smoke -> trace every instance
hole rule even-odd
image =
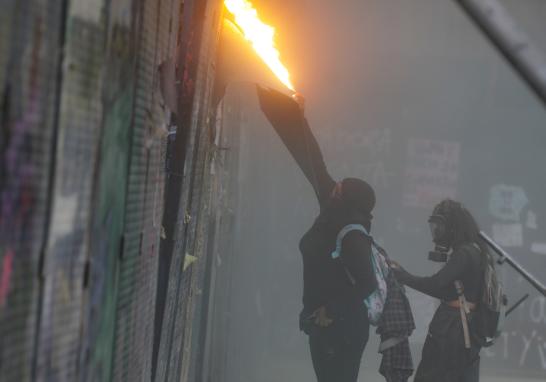
[[[453,2],[428,0],[313,1],[263,0],[254,2],[266,22],[276,26],[281,57],[291,72],[295,86],[306,98],[306,114],[322,148],[329,170],[338,180],[349,175],[364,178],[375,187],[378,199],[372,231],[394,258],[414,272],[425,276],[436,269],[425,258],[431,246],[426,219],[435,202],[448,195],[462,201],[473,213],[487,233],[502,225],[500,231],[514,236],[512,251],[527,266],[544,270],[546,257],[530,253],[534,243],[546,237],[545,163],[546,114],[538,101]],[[297,319],[301,304],[302,271],[297,242],[319,212],[311,189],[261,113],[250,88],[238,87],[229,89],[226,106],[238,99],[241,111],[238,168],[238,204],[235,209],[234,246],[231,259],[229,305],[222,314],[229,317],[224,334],[228,350],[222,374],[225,382],[313,381],[313,371],[304,335],[298,331]],[[523,306],[517,320],[508,326],[505,342],[484,353],[483,380],[496,373],[513,372],[519,380],[546,375],[546,369],[540,358],[540,341],[527,343],[533,331],[545,330],[544,323],[536,323],[529,319],[529,306]],[[495,185],[509,184],[523,190],[527,202],[517,212],[515,221],[499,221],[489,207]],[[516,2],[505,1],[519,22],[546,48],[544,23],[546,8],[541,0]],[[412,340],[416,362],[420,357],[420,350],[434,307],[434,300],[409,292],[420,327]],[[373,332],[363,360],[362,380],[379,382],[377,344]],[[516,288],[525,289],[513,275],[507,274],[507,284]],[[526,224],[529,211],[536,220],[532,228]]]

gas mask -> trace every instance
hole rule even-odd
[[[450,250],[451,244],[451,240],[446,217],[442,215],[437,214],[433,214],[428,220],[430,229],[433,241],[435,244],[434,250],[429,252],[429,260],[436,262],[447,262],[448,254]]]

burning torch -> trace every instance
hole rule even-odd
[[[302,110],[304,109],[305,101],[301,93],[297,92],[291,80],[289,71],[280,59],[280,53],[275,44],[275,28],[265,23],[260,19],[257,11],[249,1],[245,0],[224,0],[224,4],[229,13],[228,20],[237,28],[252,47],[256,53],[278,79],[290,92],[290,97],[296,102]]]

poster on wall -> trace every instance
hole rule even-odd
[[[455,198],[457,193],[457,185],[459,174],[460,146],[459,142],[441,140],[419,139],[409,139],[408,144],[403,201],[404,206],[422,208],[429,208],[445,197]]]
[[[507,317],[502,334],[494,346],[483,351],[482,356],[486,368],[498,370],[519,370],[531,377],[543,374],[546,369],[546,298],[533,289],[521,276],[507,265],[497,267],[509,300],[509,306],[527,293],[530,297]],[[531,195],[535,194],[533,184],[513,184],[500,183],[491,185],[488,199],[489,229],[495,242],[506,250],[530,272],[542,281],[546,281],[542,271],[546,263],[540,252],[544,233],[540,226],[541,216],[536,209],[538,205]]]

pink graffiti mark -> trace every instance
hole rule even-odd
[[[2,272],[0,278],[0,307],[4,307],[6,302],[10,287],[11,282],[11,278],[13,266],[14,251],[8,250],[5,255],[3,259],[2,266]]]
[[[35,200],[33,182],[35,170],[35,166],[32,160],[32,141],[31,129],[41,123],[40,104],[39,100],[41,67],[40,52],[42,48],[42,20],[39,16],[35,21],[35,27],[33,33],[31,60],[28,76],[28,84],[29,94],[22,117],[13,121],[9,119],[7,128],[10,132],[11,137],[8,141],[8,145],[0,160],[8,180],[5,185],[0,185],[0,242],[11,242],[24,241],[24,236],[28,229],[27,224],[30,220]]]

